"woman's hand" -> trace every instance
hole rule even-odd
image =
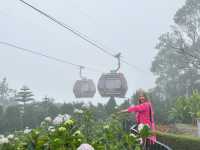
[[[128,112],[128,109],[122,109],[124,110],[120,110],[119,113],[124,113]]]

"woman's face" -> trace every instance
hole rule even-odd
[[[139,96],[139,101],[140,103],[144,103],[145,101],[145,97],[142,95]]]

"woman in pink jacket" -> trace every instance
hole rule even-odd
[[[145,124],[149,126],[152,131],[156,131],[155,130],[154,113],[153,110],[151,102],[150,102],[144,93],[144,91],[140,90],[139,92],[139,96],[138,98],[139,104],[134,106],[131,106],[126,109],[119,111],[122,112],[127,112],[132,113],[130,112],[135,112],[136,123],[139,125],[140,124]],[[156,136],[154,135],[148,138],[152,141],[150,142],[153,143],[156,141]]]

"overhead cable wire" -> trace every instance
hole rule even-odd
[[[136,69],[141,72],[144,73],[146,73],[146,71],[142,69],[141,68],[136,66],[132,64],[131,64],[125,60],[121,59],[122,62],[127,65],[134,69]]]
[[[54,22],[68,30],[77,36],[91,44],[99,49],[105,53],[111,56],[115,56],[114,55],[106,50],[101,46],[100,46],[93,41],[90,40],[86,37],[87,36],[75,30],[71,27],[65,24],[60,21],[59,21],[53,17],[39,9],[26,2],[23,0],[18,0],[20,1],[33,9],[46,17]]]
[[[23,3],[29,7],[33,9],[39,13],[43,15],[52,21],[64,28],[68,30],[85,41],[94,46],[106,54],[115,58],[116,58],[114,54],[113,54],[105,48],[104,47],[106,46],[102,46],[104,45],[98,43],[97,41],[89,39],[90,38],[86,35],[72,28],[71,26],[67,25],[64,23],[58,20],[50,15],[39,9],[30,4],[23,0],[18,0]],[[121,59],[123,63],[124,63],[128,65],[134,69],[135,69],[141,72],[145,72],[145,71],[136,66],[129,63],[125,60]]]
[[[74,66],[79,68],[82,67],[92,71],[99,72],[103,72],[101,71],[96,69],[83,65],[76,64],[66,60],[62,59],[56,57],[41,53],[41,52],[36,51],[32,50],[19,46],[17,46],[17,45],[2,41],[0,41],[1,46],[2,45],[4,45],[20,50],[26,52],[42,57],[44,57],[48,59],[56,61],[62,63]]]

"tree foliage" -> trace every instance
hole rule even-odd
[[[174,21],[175,25],[171,26],[171,31],[163,34],[160,36],[159,41],[156,47],[159,51],[157,55],[152,63],[151,71],[156,75],[156,83],[155,92],[159,99],[166,100],[173,99],[179,96],[187,95],[191,95],[194,89],[200,89],[199,79],[200,77],[199,71],[200,67],[200,0],[186,0],[185,5],[177,11],[174,17]]]
[[[8,106],[9,105],[14,103],[14,100],[16,91],[10,88],[9,87],[8,82],[7,84],[7,79],[5,78],[4,77],[0,83],[0,105]]]
[[[34,100],[33,96],[35,96],[31,93],[33,92],[26,86],[23,86],[17,94],[17,96],[16,101],[24,103],[22,104],[25,105],[26,103]]]
[[[192,95],[189,97],[178,97],[173,106],[169,112],[170,116],[169,114],[170,119],[171,119],[176,122],[187,123],[192,123],[193,120],[197,118],[200,112],[200,96],[199,92],[195,91],[194,91]]]

